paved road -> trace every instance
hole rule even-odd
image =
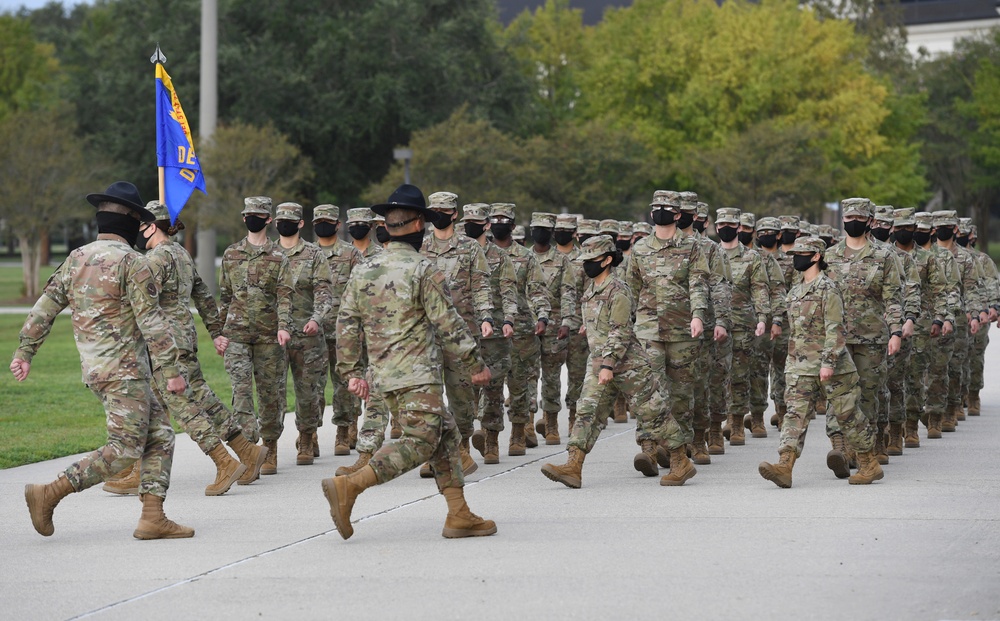
[[[633,424],[611,424],[586,462],[583,489],[571,490],[544,478],[538,468],[546,461],[564,461],[563,446],[533,448],[525,458],[502,457],[501,465],[482,466],[470,478],[466,493],[473,510],[498,522],[496,537],[448,541],[439,536],[447,508],[432,484],[413,473],[362,494],[355,509],[356,535],[345,543],[334,530],[319,481],[355,457],[332,457],[333,428],[328,424],[319,432],[324,454],[311,468],[294,466],[292,424],[280,443],[279,474],[213,499],[202,493],[214,474],[210,463],[187,437],[179,437],[167,514],[198,531],[191,540],[140,542],[130,537],[140,510],[138,499],[114,497],[96,488],[68,497],[55,512],[56,535],[44,539],[32,530],[21,490],[26,482],[48,482],[72,457],[0,472],[0,617],[10,619],[356,618],[595,619],[618,618],[930,620],[1000,618],[1000,480],[996,446],[1000,431],[1000,386],[992,384],[983,392],[984,414],[960,424],[957,432],[893,459],[882,483],[853,488],[825,469],[826,441],[816,427],[795,470],[795,488],[784,491],[758,477],[757,463],[776,458],[776,434],[730,449],[682,488],[666,488],[632,470]],[[1000,344],[988,350],[988,376],[1000,369]]]

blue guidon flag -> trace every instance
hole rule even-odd
[[[171,223],[175,223],[177,218],[193,191],[197,189],[206,194],[205,182],[195,150],[188,120],[184,112],[169,75],[161,63],[157,61],[155,70],[157,95],[156,104],[157,165],[164,169],[163,200],[171,218]]]

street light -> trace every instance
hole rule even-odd
[[[412,149],[406,148],[397,148],[393,150],[394,160],[404,160],[404,183],[410,184],[410,161],[413,155]]]

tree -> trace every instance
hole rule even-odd
[[[12,113],[40,107],[51,106],[58,100],[59,66],[54,54],[53,46],[38,42],[35,38],[30,23],[3,13],[0,17],[0,122]]]

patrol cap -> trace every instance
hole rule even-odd
[[[867,198],[849,198],[841,201],[842,215],[846,217],[852,216],[872,217],[874,205],[871,200]]]
[[[272,202],[270,197],[262,196],[254,196],[250,197],[245,197],[244,202],[245,206],[240,215],[263,215],[271,218],[271,212]]]
[[[374,222],[376,226],[380,225],[384,225],[385,221],[385,217],[378,214],[374,214],[372,220]]]
[[[275,220],[289,220],[298,221],[303,219],[302,217],[303,209],[300,204],[292,202],[286,202],[278,205],[276,209]]]
[[[315,207],[313,213],[313,222],[320,220],[338,221],[340,216],[340,209],[338,206],[331,204],[322,204]]]
[[[449,209],[457,211],[458,207],[457,198],[459,197],[454,193],[446,191],[439,191],[431,194],[428,198],[428,208],[433,209]]]
[[[822,238],[823,237],[827,237],[831,238],[835,237],[835,233],[832,226],[827,224],[823,224],[821,225],[817,225],[818,231],[818,236]]]
[[[957,212],[953,210],[941,210],[933,212],[933,223],[935,227],[958,226],[958,219]]]
[[[633,229],[634,223],[630,221],[619,221],[619,236],[626,236],[630,237],[633,235],[634,227]]]
[[[633,234],[650,235],[653,233],[653,229],[652,225],[646,222],[635,222],[633,229]]]
[[[698,196],[695,192],[689,191],[684,191],[679,193],[678,197],[680,201],[680,208],[682,212],[693,213],[697,213]]]
[[[511,236],[515,240],[525,240],[525,228],[521,225],[517,225],[513,228]]]
[[[490,213],[490,205],[485,203],[473,203],[462,206],[463,216],[460,221],[487,221]]]
[[[585,219],[587,218],[579,220],[577,230],[578,234],[597,235],[600,233],[599,228],[599,221],[595,219]]]
[[[599,228],[599,234],[605,234],[609,233],[618,236],[620,228],[618,221],[613,219],[605,219],[600,221]]]
[[[650,207],[654,208],[669,207],[680,209],[681,203],[678,192],[669,190],[656,190]]]
[[[802,230],[806,233],[806,237],[807,236],[819,237],[819,225],[816,225],[807,223],[803,225]]]
[[[874,217],[876,221],[893,223],[894,219],[894,207],[888,205],[875,206]]]
[[[929,230],[933,228],[934,224],[934,214],[927,212],[917,212],[914,216],[916,226],[918,230]]]
[[[530,225],[532,227],[539,227],[554,228],[556,221],[556,214],[544,212],[534,212],[532,215]]]
[[[756,223],[756,217],[754,213],[748,212],[742,212],[740,216],[740,225],[748,227],[754,230]]]
[[[490,205],[490,216],[493,218],[507,218],[513,220],[515,219],[515,204],[511,203],[494,203]]]
[[[739,225],[741,213],[740,209],[736,208],[720,208],[716,210],[715,225],[728,224],[734,224]]]
[[[582,246],[581,253],[579,257],[581,261],[586,261],[593,260],[606,255],[612,253],[616,250],[616,244],[606,236],[600,235],[592,238],[585,241]]]
[[[347,220],[348,224],[357,222],[364,223],[368,223],[372,221],[374,217],[374,212],[369,208],[361,207],[363,208],[352,208],[347,211]]]
[[[709,214],[709,208],[708,204],[700,201],[697,205],[697,209],[696,216],[700,218],[708,218]]]
[[[805,236],[797,239],[790,251],[792,253],[825,253],[827,249],[826,243],[817,236]]]
[[[556,216],[555,229],[564,230],[577,230],[578,226],[578,220],[575,214],[560,214]]]
[[[152,200],[146,203],[145,209],[153,215],[153,221],[157,221],[170,220],[170,216],[168,211],[165,206],[161,204],[158,200]]]
[[[959,219],[958,227],[959,225],[959,235],[967,235],[971,232],[972,224],[972,218],[963,217]]]
[[[894,225],[898,227],[915,225],[916,221],[914,216],[915,212],[915,208],[901,208],[893,210],[893,217]]]
[[[781,226],[778,218],[769,216],[760,218],[756,223],[755,228],[756,231],[767,230],[779,231]]]
[[[783,215],[779,217],[780,226],[780,230],[791,230],[798,231],[800,228],[800,220],[798,216]]]

